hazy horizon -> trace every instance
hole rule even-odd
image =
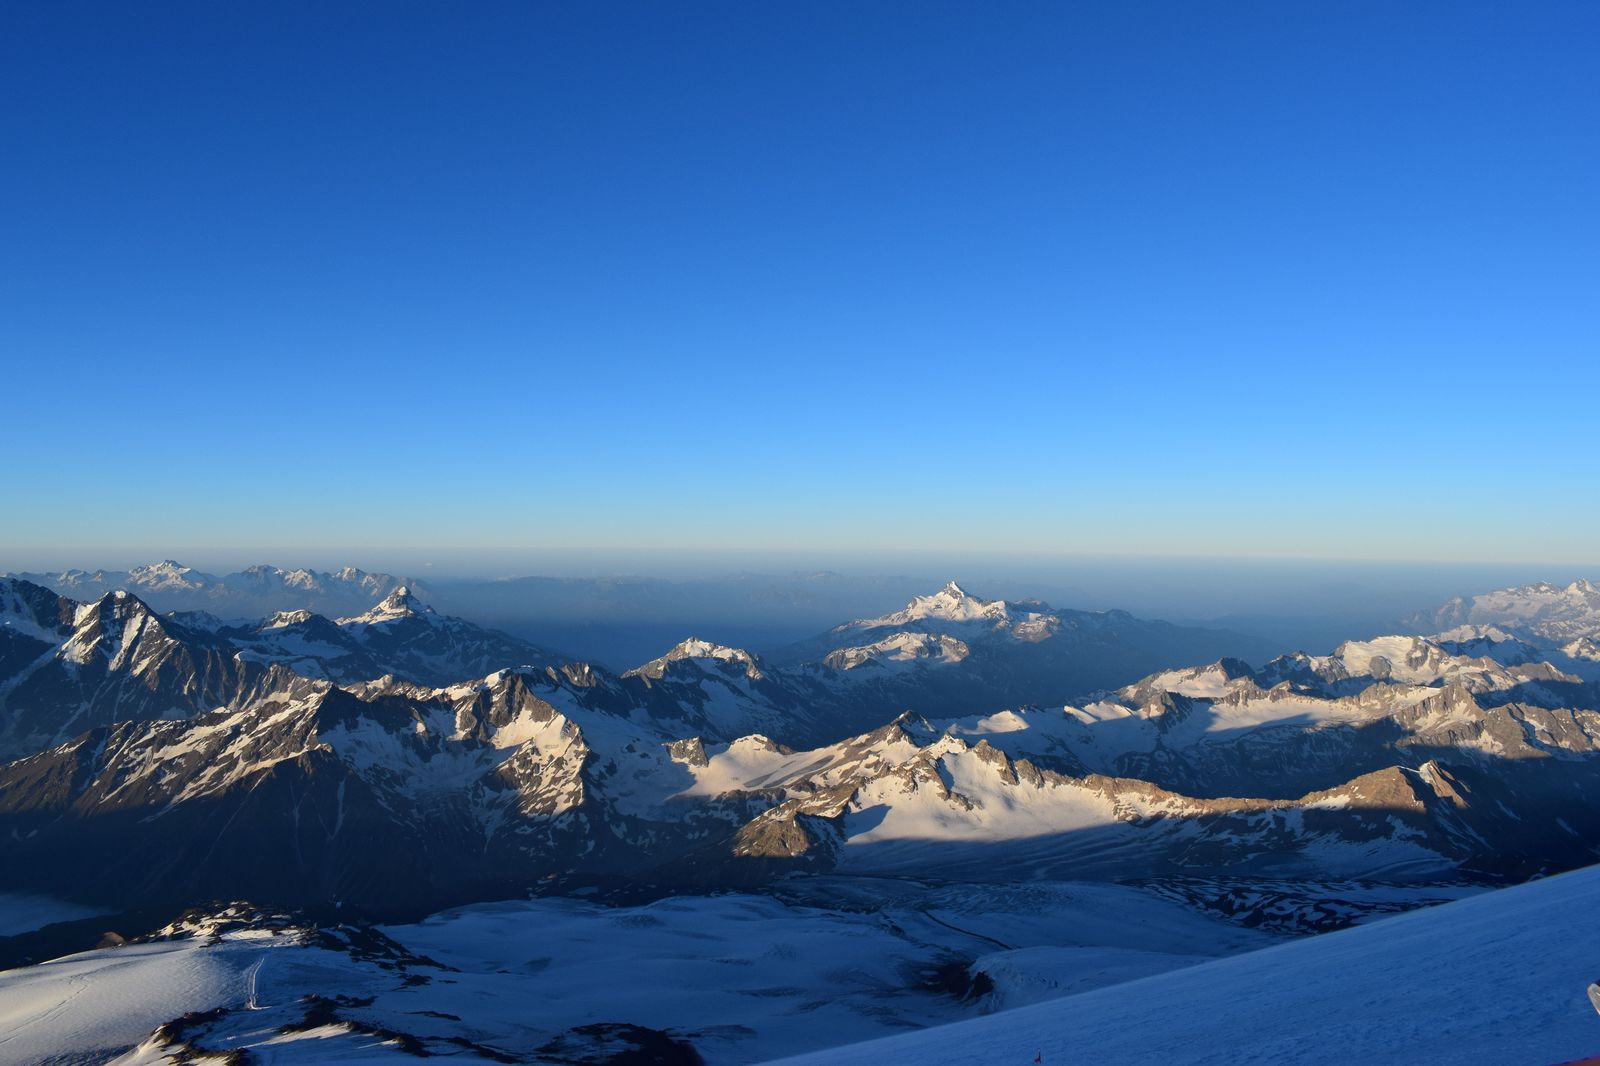
[[[980,553],[884,553],[868,556],[694,553],[608,557],[583,553],[457,563],[458,569],[380,553],[295,557],[286,552],[265,558],[233,553],[156,554],[131,566],[169,559],[219,578],[253,564],[332,571],[346,564],[423,583],[427,602],[443,611],[619,668],[632,667],[692,635],[765,653],[854,618],[879,616],[954,579],[970,593],[988,599],[1040,599],[1059,609],[1127,611],[1137,617],[1228,630],[1253,639],[1243,659],[1297,650],[1325,652],[1344,640],[1400,630],[1406,616],[1458,597],[1545,580],[1560,585],[1600,574],[1600,566],[1131,556],[1008,556]],[[71,569],[121,571],[131,567],[81,559]],[[55,574],[70,567],[9,566],[0,571]]]
[[[169,560],[216,576],[258,565],[333,571],[349,565],[367,571],[449,579],[502,580],[531,577],[641,577],[692,579],[749,572],[775,575],[832,572],[847,575],[872,575],[968,568],[1022,573],[1109,565],[1118,568],[1187,566],[1197,568],[1436,570],[1499,572],[1548,572],[1550,577],[1528,579],[1558,581],[1562,574],[1584,575],[1600,569],[1600,561],[1433,557],[1429,558],[1132,552],[1042,552],[917,549],[848,550],[722,549],[491,548],[472,550],[325,548],[124,548],[96,552],[56,547],[38,550],[0,546],[0,572],[59,572],[67,570],[123,570]]]

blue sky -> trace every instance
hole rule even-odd
[[[227,547],[295,563],[295,550],[510,549],[1073,552],[1599,562],[1600,502],[1593,433],[1600,339],[1600,117],[1600,8],[1592,4],[1095,4],[87,5],[13,7],[1,38],[0,336],[9,460],[0,471],[5,562],[17,566]]]

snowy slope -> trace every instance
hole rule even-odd
[[[1336,932],[991,1016],[783,1061],[789,1066],[882,1066],[899,1063],[939,1063],[948,1066],[1042,1063],[1158,1063],[1228,1066],[1251,1063],[1551,1064],[1600,1053],[1600,1022],[1583,991],[1600,969],[1600,924],[1593,919],[1600,896],[1600,866]]]
[[[975,1015],[991,1004],[930,980],[944,967],[960,972],[975,955],[990,955],[1013,995],[1051,988],[1061,979],[1095,986],[1133,972],[1163,971],[1270,943],[1273,938],[1204,916],[1140,888],[1043,883],[1006,890],[848,882],[805,886],[820,901],[832,896],[849,907],[742,894],[664,899],[639,906],[609,907],[572,899],[501,902],[445,911],[418,923],[371,930],[316,929],[279,920],[232,923],[197,918],[182,925],[188,936],[92,951],[0,974],[0,1062],[36,1062],[54,1055],[73,1062],[132,1049],[124,1064],[199,1060],[202,1052],[248,1048],[256,1062],[411,1061],[403,1047],[377,1033],[406,1034],[416,1049],[483,1062],[485,1047],[515,1062],[588,1062],[598,1035],[586,1026],[635,1026],[692,1046],[708,1063],[730,1065]],[[153,1036],[156,1029],[190,1011],[217,1011],[211,1018]],[[331,1011],[310,1023],[316,996],[325,997]],[[996,952],[996,943],[1028,945]]]
[[[249,950],[201,951],[186,943],[128,945],[111,951],[87,953],[0,974],[0,1062],[20,1064],[50,1061],[95,1061],[142,1041],[152,1029],[151,1019],[159,1003],[160,1022],[225,1001],[245,1002],[248,992],[248,974],[255,961]]]

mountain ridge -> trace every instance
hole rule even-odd
[[[232,897],[265,886],[298,904],[283,854],[297,855],[306,889],[395,906],[457,898],[549,874],[580,881],[648,869],[659,882],[756,884],[790,870],[1012,878],[1028,869],[1075,870],[1074,876],[1159,876],[1250,869],[1302,876],[1514,876],[1575,863],[1600,841],[1600,822],[1571,800],[1600,786],[1600,699],[1593,681],[1541,658],[1508,632],[1457,628],[1434,639],[1399,635],[1344,642],[1325,657],[1292,652],[1255,667],[1234,658],[1165,670],[1064,703],[966,706],[952,716],[914,698],[980,656],[930,662],[912,646],[905,671],[861,663],[775,668],[751,653],[691,637],[644,666],[622,674],[554,657],[530,663],[526,647],[430,610],[402,585],[364,613],[333,620],[302,612],[211,632],[158,615],[126,591],[84,605],[12,578],[0,583],[5,661],[19,669],[0,691],[11,742],[35,749],[0,769],[0,849],[18,869],[72,870],[65,888],[96,879],[80,862],[114,836],[157,856],[185,855],[184,839],[214,839],[224,824],[271,841],[281,869],[262,866],[254,853],[214,848],[195,870],[164,860],[135,879],[145,893],[181,895],[199,885]],[[1127,616],[1078,617],[974,598],[954,583],[896,613],[830,631],[891,641],[933,621],[964,628],[963,646],[1034,649],[1081,629],[1119,632]],[[38,708],[69,704],[81,710],[42,735]],[[862,690],[849,675],[872,670],[913,684]],[[917,710],[883,713],[882,692],[902,697]],[[29,688],[33,677],[64,679],[65,689]],[[393,893],[405,881],[419,886],[410,904]]]

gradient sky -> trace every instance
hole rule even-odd
[[[1600,378],[1600,5],[1590,3],[610,4],[64,4],[10,5],[0,33],[0,341],[7,459],[0,474],[0,563],[21,567],[222,546],[292,564],[306,546],[391,549],[885,549],[1600,561],[1595,401]]]

